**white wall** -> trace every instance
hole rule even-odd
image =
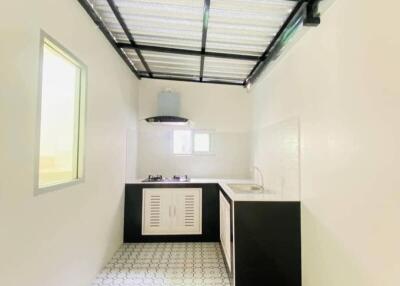
[[[400,3],[394,0],[385,1],[384,5],[379,1],[337,0],[322,17],[322,24],[317,28],[310,30],[273,69],[263,75],[252,91],[255,130],[261,126],[272,126],[279,122],[284,122],[290,118],[298,118],[300,125],[300,137],[302,222],[303,281],[305,286],[395,286],[400,284],[400,206],[400,178],[399,174],[400,156],[400,89],[398,69],[400,65],[400,39],[397,29],[400,25],[398,14]],[[255,160],[268,160],[272,158],[255,152]]]
[[[243,87],[231,86],[159,80],[145,80],[140,81],[139,96],[139,117],[140,121],[139,126],[138,161],[139,177],[144,177],[150,174],[161,174],[165,176],[170,176],[176,174],[182,175],[186,174],[192,177],[244,178],[249,175],[250,141],[249,131],[251,119],[250,115],[251,103],[250,96]],[[215,156],[177,156],[172,154],[172,127],[151,126],[142,119],[157,115],[157,95],[165,88],[170,88],[181,95],[181,115],[188,118],[194,122],[193,128],[215,130],[214,140]]]
[[[33,1],[8,1],[0,19],[0,33],[2,41],[0,50],[0,285],[17,286],[88,286],[99,270],[122,242],[122,206],[126,164],[132,164],[125,159],[127,130],[136,128],[136,107],[137,81],[77,1],[65,0],[37,0]],[[34,164],[37,118],[39,54],[40,29],[44,30],[77,56],[88,66],[87,127],[85,183],[34,197]],[[133,164],[130,171],[135,173]]]

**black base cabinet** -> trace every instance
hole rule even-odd
[[[250,202],[232,201],[218,184],[195,184],[191,183],[183,184],[127,184],[125,194],[124,243],[139,242],[220,242],[220,190],[229,203],[231,210],[231,244],[232,270],[229,274],[233,286],[301,286],[301,236],[300,213],[300,202]],[[202,235],[142,235],[142,218],[143,188],[202,188]]]
[[[127,184],[125,188],[124,230],[124,243],[143,242],[219,242],[219,193],[217,184],[184,184],[180,183],[176,184]],[[202,235],[142,235],[142,215],[143,193],[143,188],[202,188]]]
[[[263,285],[268,286],[301,286],[301,241],[300,218],[300,202],[234,202],[234,251],[235,261],[234,274],[235,286]]]

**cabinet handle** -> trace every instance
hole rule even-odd
[[[174,206],[174,216],[176,216],[176,206]]]

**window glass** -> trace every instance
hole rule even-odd
[[[174,154],[191,154],[192,152],[192,134],[190,130],[174,130],[173,135],[173,150]]]
[[[39,178],[39,188],[55,185],[79,179],[82,172],[81,165],[82,139],[81,141],[83,114],[82,97],[83,70],[81,66],[68,56],[59,47],[45,38],[43,46],[41,95],[40,132]]]
[[[208,133],[195,133],[194,136],[194,152],[207,153],[211,152],[210,151],[210,134]]]

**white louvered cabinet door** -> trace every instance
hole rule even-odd
[[[173,219],[172,217],[173,223],[172,223],[175,234],[202,234],[202,188],[181,188],[175,190],[173,198],[174,202]]]
[[[143,199],[142,222],[142,235],[154,235],[171,234],[171,221],[172,213],[173,209],[172,192],[165,189],[150,188],[148,189],[143,189]]]

